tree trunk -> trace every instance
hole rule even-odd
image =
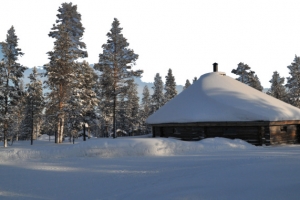
[[[63,142],[63,136],[64,122],[64,118],[63,116],[60,120],[59,126],[60,124],[59,135],[58,142],[61,143]]]
[[[113,109],[113,138],[116,138],[116,94],[114,94]],[[114,91],[115,93],[115,88]]]
[[[4,128],[3,137],[4,141],[3,139],[4,143],[4,147],[7,147],[7,138],[8,126],[7,121],[4,121]]]
[[[86,137],[85,128],[85,122],[83,125],[83,141],[86,141]]]
[[[59,125],[58,123],[57,129],[55,133],[55,143],[58,143],[58,135],[59,129]]]
[[[4,147],[7,147],[7,139],[5,137],[4,142]]]
[[[31,138],[31,145],[33,145],[33,141],[34,131],[34,125],[33,112],[33,103],[31,99],[31,107],[32,111],[31,109],[32,113],[31,111],[32,122],[32,126],[31,129],[32,127]]]
[[[57,142],[55,143],[62,143],[63,141],[63,136],[64,122],[64,117],[60,117],[62,118],[59,118],[59,121],[57,127],[58,127],[57,134],[57,139],[56,137]]]

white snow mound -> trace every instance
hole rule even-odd
[[[210,138],[199,141],[183,141],[172,138],[139,138],[131,137],[112,139],[110,138],[102,139],[93,138],[86,141],[87,142],[78,141],[74,144],[67,142],[60,144],[54,144],[53,141],[49,142],[48,137],[42,136],[40,140],[33,142],[35,143],[31,146],[29,141],[20,141],[15,143],[14,145],[7,148],[0,148],[0,160],[33,159],[55,159],[75,157],[91,157],[108,158],[119,157],[142,156],[163,156],[186,155],[195,155],[210,151],[227,151],[234,150],[255,149],[256,147],[242,140],[236,139],[234,140],[222,138]]]
[[[193,84],[174,98],[168,102],[162,107],[150,116],[145,122],[149,124],[175,123],[206,122],[217,122],[240,121],[270,121],[293,120],[300,120],[300,109],[286,103],[270,96],[232,78],[228,76],[224,76],[222,72],[214,72],[212,73],[204,74]]]

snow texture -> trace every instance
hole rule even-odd
[[[0,168],[1,172],[0,191],[0,200],[15,199],[29,200],[48,199],[113,199],[128,200],[137,199],[150,200],[154,199],[161,200],[228,199],[236,200],[265,199],[299,199],[300,192],[299,185],[300,146],[295,145],[264,147],[255,147],[241,140],[233,140],[221,138],[211,138],[200,141],[187,142],[171,138],[129,137],[114,139],[93,138],[85,142],[78,140],[75,145],[69,143],[55,144],[48,141],[48,136],[43,136],[31,146],[29,141],[20,141],[7,148],[0,147]]]
[[[218,150],[247,149],[255,148],[250,144],[240,139],[232,140],[221,138],[214,138],[203,140],[199,142],[183,142],[177,139],[157,138],[149,138],[152,135],[143,136],[148,138],[139,137],[127,138],[129,137],[121,137],[116,140],[110,138],[92,139],[87,142],[77,142],[76,145],[72,145],[68,142],[58,146],[52,142],[50,144],[48,135],[44,135],[37,141],[36,141],[32,147],[24,146],[24,142],[20,142],[14,143],[13,148],[1,149],[0,160],[10,160],[43,159],[73,158],[80,157],[92,157],[107,158],[141,156],[167,156],[188,154],[190,155],[204,151]]]
[[[204,74],[196,82],[174,98],[153,114],[147,118],[146,123],[150,124],[173,123],[200,122],[252,121],[270,121],[293,120],[300,120],[300,110],[293,106],[283,102],[266,94],[244,84],[228,76],[221,72],[214,72],[212,73]]]

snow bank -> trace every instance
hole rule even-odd
[[[74,145],[68,142],[61,144],[54,144],[53,139],[50,143],[48,140],[48,136],[42,136],[38,141],[34,141],[34,145],[32,147],[29,141],[23,141],[17,142],[12,146],[8,148],[0,148],[0,160],[31,159],[54,159],[74,157],[95,157],[106,158],[119,157],[142,156],[162,156],[185,155],[194,155],[209,151],[228,151],[232,150],[255,149],[256,147],[241,140],[237,139],[233,140],[222,138],[211,138],[200,141],[183,141],[172,138],[148,138],[130,137],[113,139],[111,138],[94,138],[90,139],[85,142],[81,141],[77,141]]]

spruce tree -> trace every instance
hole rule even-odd
[[[126,114],[125,113],[126,119],[126,124],[127,128],[125,130],[131,134],[129,135],[134,135],[134,131],[138,129],[140,124],[139,113],[139,99],[137,89],[137,85],[138,84],[134,83],[134,79],[130,79],[129,81],[128,79],[128,88],[126,94],[126,101],[124,110]]]
[[[280,77],[279,73],[276,70],[273,74],[272,78],[269,82],[271,83],[271,87],[267,93],[268,94],[282,101],[287,101],[287,94],[286,89],[283,84],[284,84],[285,79],[284,77]]]
[[[290,76],[291,77],[287,77],[287,82],[286,86],[288,89],[289,90],[288,95],[288,101],[293,105],[296,107],[300,108],[300,56],[299,58],[296,54],[294,60],[288,67]]]
[[[194,77],[193,81],[192,85],[193,84],[197,81],[197,77]]]
[[[145,122],[149,115],[150,115],[151,109],[151,98],[149,90],[147,85],[145,85],[143,89],[142,98],[140,116],[143,128],[143,132],[147,132],[148,128],[147,124]]]
[[[21,50],[18,46],[18,38],[16,34],[15,35],[15,30],[13,26],[8,30],[7,36],[5,42],[1,42],[3,58],[0,64],[0,107],[1,111],[0,116],[0,125],[2,126],[3,134],[4,147],[7,147],[7,141],[9,125],[10,127],[14,121],[13,114],[14,108],[17,104],[18,100],[22,97],[22,93],[19,86],[20,82],[20,78],[23,77],[23,74],[26,68],[17,62],[19,57],[25,54]]]
[[[27,127],[28,134],[29,133],[31,133],[31,146],[33,143],[33,139],[38,137],[38,133],[40,129],[41,125],[42,114],[44,107],[44,100],[42,84],[38,77],[39,75],[37,71],[36,67],[34,67],[32,72],[29,76],[30,81],[31,82],[26,85],[26,94],[27,92],[26,101],[26,112],[25,127]]]
[[[177,95],[176,85],[175,78],[172,73],[172,70],[170,69],[169,68],[167,76],[164,78],[166,78],[165,89],[166,93],[165,91],[165,102],[167,102],[173,98]]]
[[[54,46],[54,50],[47,53],[51,62],[43,67],[46,71],[45,76],[47,76],[49,80],[45,81],[46,85],[51,91],[48,96],[49,100],[49,106],[55,110],[57,118],[57,127],[58,136],[56,142],[61,144],[63,137],[65,115],[64,109],[70,97],[69,93],[74,81],[77,65],[75,61],[79,58],[87,57],[87,52],[82,49],[86,49],[85,43],[81,41],[84,31],[81,21],[81,15],[77,11],[77,6],[70,3],[63,3],[59,10],[58,18],[53,26],[52,30],[49,34],[49,37],[55,38]]]
[[[190,85],[191,87],[191,84],[189,80],[187,78],[184,88],[183,86],[183,90],[187,89]]]
[[[157,73],[154,79],[154,86],[152,87],[154,91],[151,99],[152,103],[152,108],[151,113],[153,113],[159,109],[159,108],[163,106],[165,101],[163,91],[163,84],[161,76]]]
[[[138,58],[138,56],[133,50],[128,48],[129,44],[121,33],[122,29],[118,20],[115,18],[112,24],[112,27],[107,35],[108,39],[107,43],[102,46],[103,50],[103,53],[99,54],[99,63],[95,64],[94,68],[102,72],[109,73],[112,78],[112,91],[107,91],[110,93],[105,96],[113,96],[112,100],[113,104],[112,108],[113,120],[113,128],[114,132],[113,137],[116,138],[116,111],[118,99],[122,94],[126,93],[127,84],[126,80],[130,79],[134,77],[140,77],[143,72],[142,70],[135,70],[137,71],[129,70],[134,64],[135,66],[135,62]]]

